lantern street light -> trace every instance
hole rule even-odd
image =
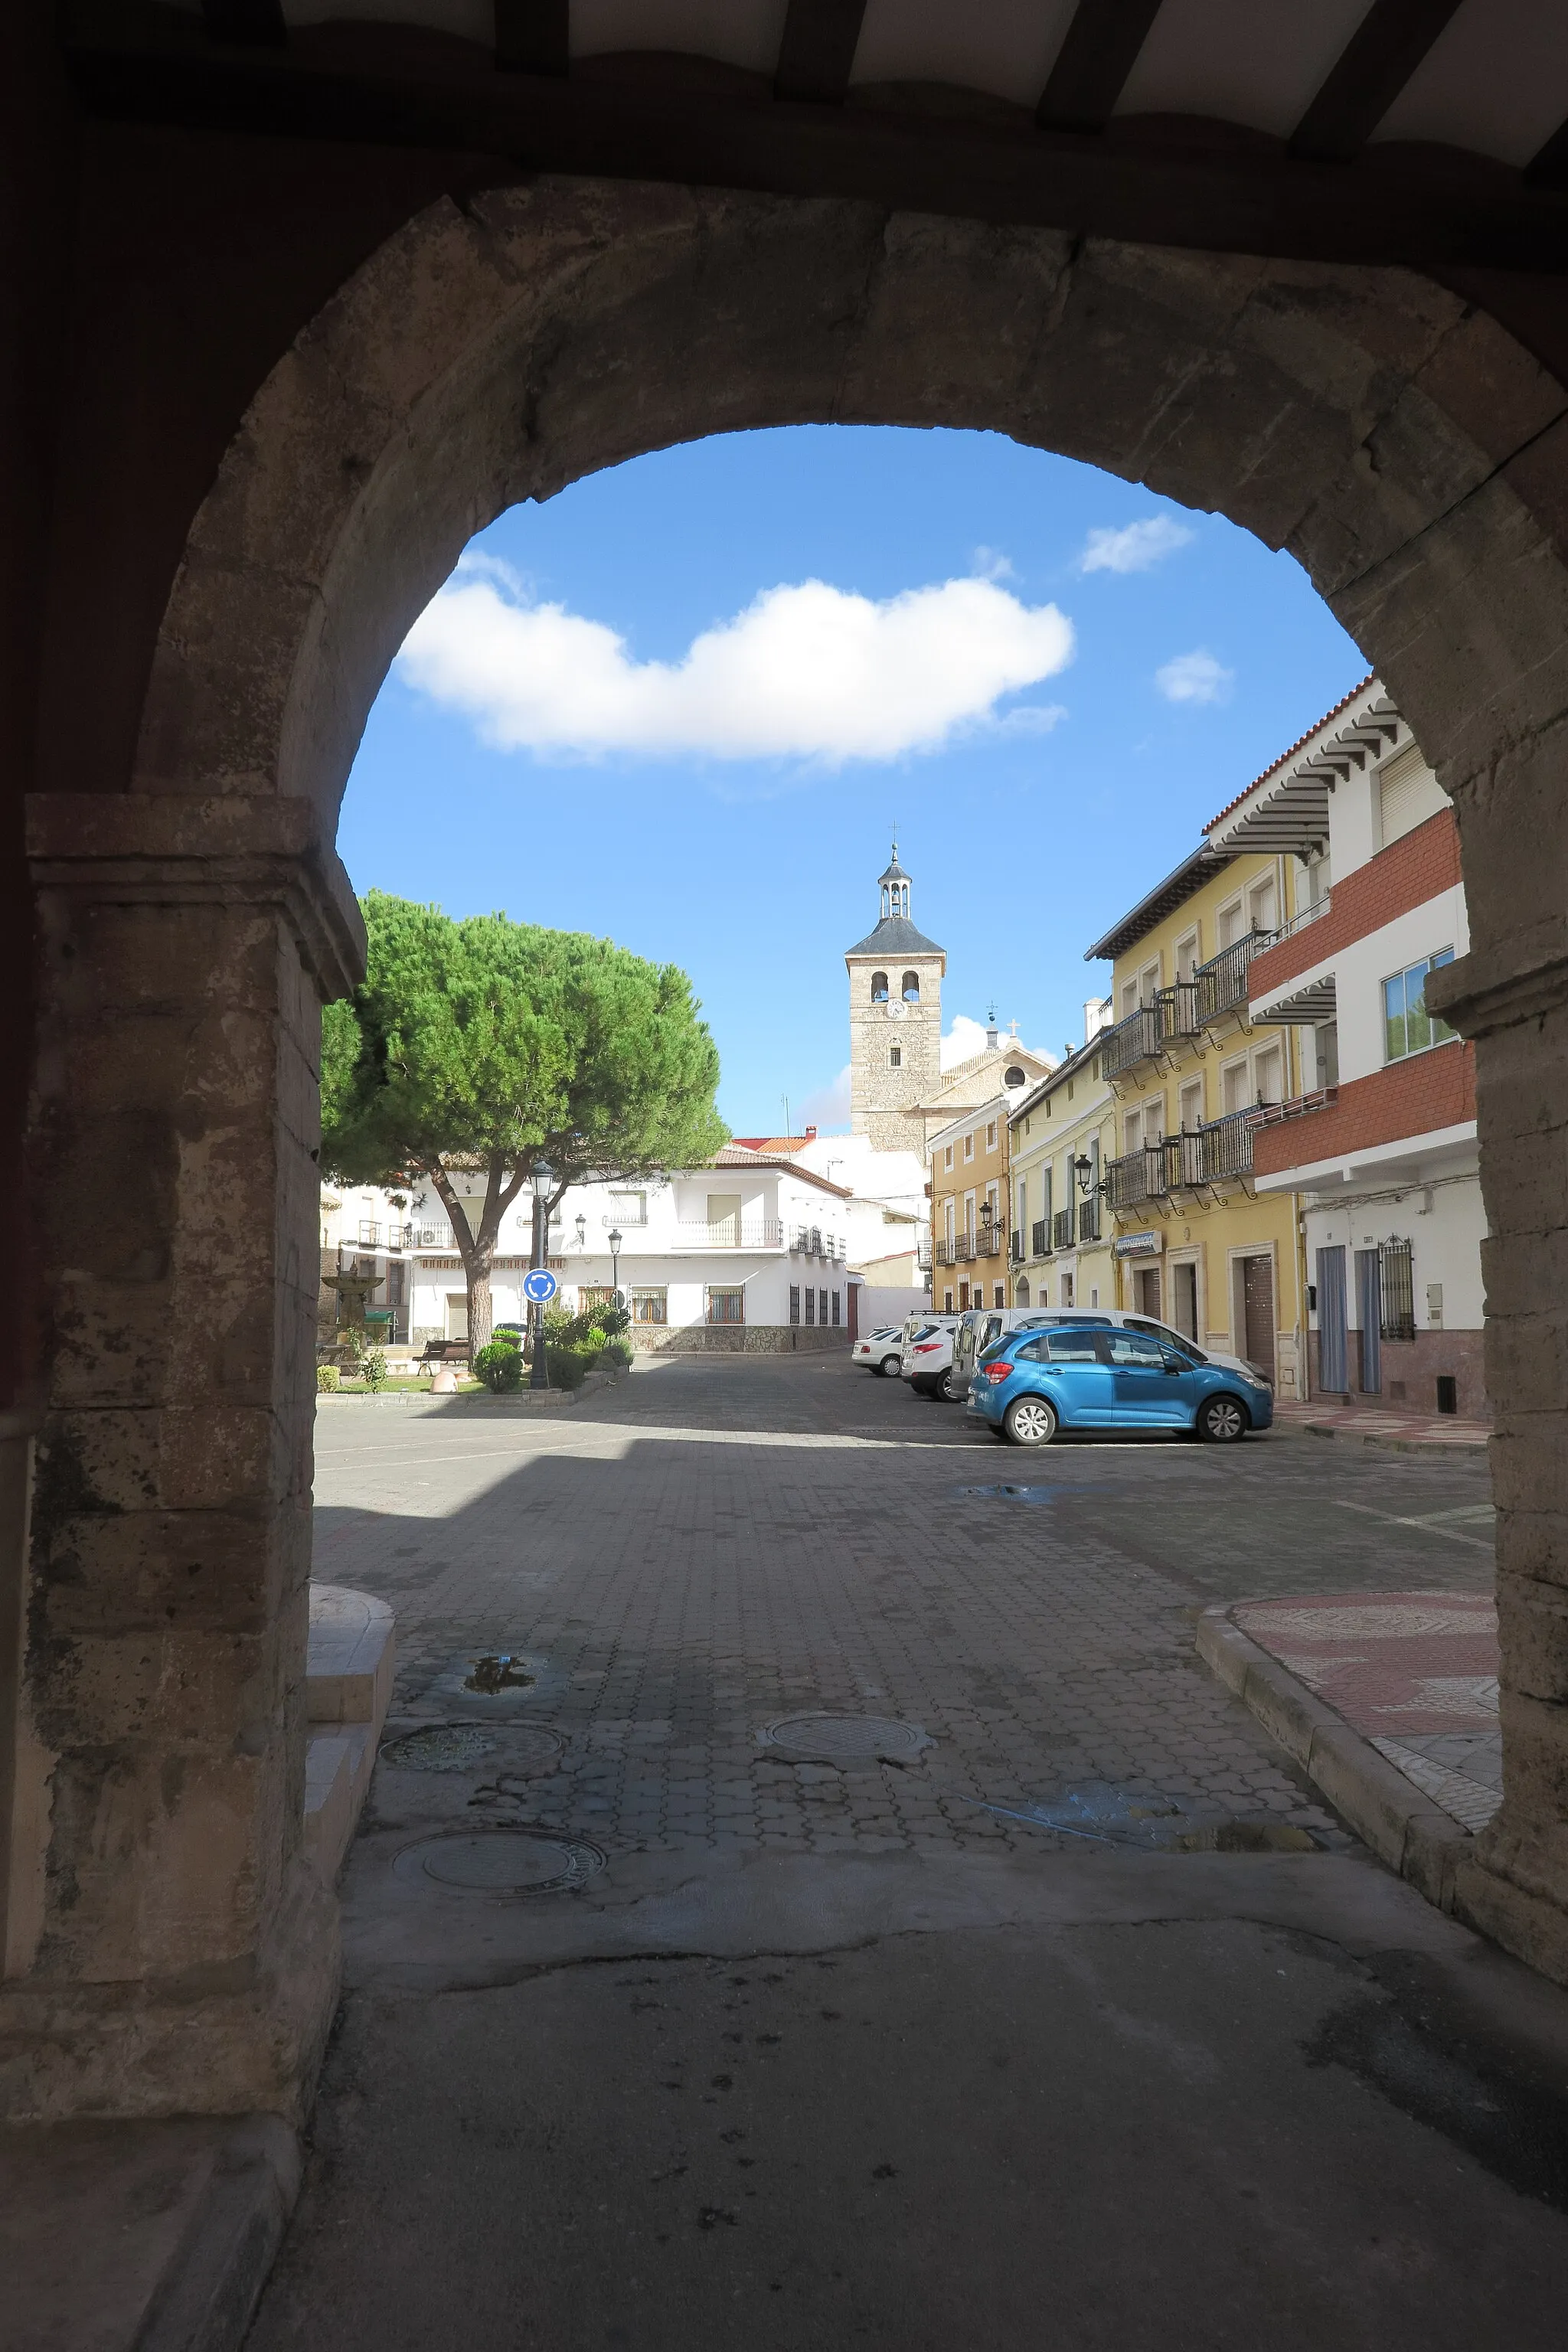
[[[1080,1192],[1087,1195],[1090,1189],[1090,1181],[1093,1171],[1093,1163],[1088,1156],[1079,1154],[1074,1160],[1073,1166],[1078,1178]]]
[[[618,1307],[623,1304],[618,1283],[618,1255],[623,1243],[623,1235],[617,1229],[612,1229],[606,1238],[612,1254],[612,1303]]]
[[[537,1269],[547,1265],[548,1199],[554,1181],[554,1171],[544,1158],[535,1161],[531,1174],[535,1204],[532,1257]],[[544,1335],[544,1302],[539,1301],[534,1304],[534,1327],[531,1388],[542,1390],[548,1386]]]

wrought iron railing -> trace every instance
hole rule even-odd
[[[1031,1229],[1031,1255],[1040,1258],[1047,1254],[1051,1246],[1048,1235],[1049,1220],[1043,1218],[1034,1221]]]
[[[1098,1242],[1101,1236],[1100,1198],[1098,1192],[1079,1202],[1077,1213],[1078,1236],[1080,1243]]]
[[[1140,1008],[1101,1034],[1100,1061],[1103,1075],[1109,1079],[1159,1053],[1161,1039],[1160,1007],[1155,1003]]]
[[[1011,1252],[1012,1263],[1022,1264],[1025,1257],[1025,1237],[1022,1231],[1014,1231],[1011,1239]]]
[[[1203,1026],[1228,1012],[1247,1004],[1248,995],[1247,971],[1252,961],[1279,935],[1275,931],[1255,930],[1226,948],[1194,972],[1196,1025]]]
[[[983,1221],[973,1237],[974,1254],[981,1257],[993,1257],[1005,1253],[1006,1243],[1006,1229],[999,1221]]]
[[[1165,1143],[1145,1144],[1106,1163],[1102,1179],[1103,1190],[1111,1208],[1118,1212],[1135,1208],[1147,1202],[1163,1198],[1169,1190],[1167,1176],[1168,1154]]]
[[[1066,1208],[1056,1212],[1053,1221],[1053,1247],[1058,1251],[1072,1246],[1074,1236],[1074,1213],[1070,1204]]]

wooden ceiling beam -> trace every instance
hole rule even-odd
[[[218,43],[240,47],[282,47],[287,42],[287,30],[282,10],[282,0],[202,0],[203,24],[209,38]]]
[[[789,0],[773,85],[773,95],[781,100],[841,104],[846,95],[865,13],[866,0]]]
[[[494,0],[495,60],[502,70],[563,78],[569,70],[570,37],[570,0]]]
[[[1298,125],[1289,145],[1292,155],[1318,161],[1347,161],[1356,155],[1389,110],[1460,5],[1460,0],[1374,0]]]
[[[1037,122],[1044,129],[1087,132],[1099,132],[1109,121],[1162,5],[1162,0],[1079,0],[1037,110]]]
[[[297,28],[284,51],[215,46],[188,17],[189,33],[140,42],[110,11],[68,47],[68,65],[85,106],[102,119],[183,125],[212,131],[493,155],[497,180],[543,171],[869,202],[886,206],[1203,250],[1440,269],[1464,266],[1568,274],[1568,196],[1521,188],[1518,175],[1479,158],[1421,150],[1352,165],[1301,163],[1195,121],[1179,150],[1117,125],[1099,139],[1038,131],[1022,111],[1016,124],[871,106],[777,106],[761,79],[753,89],[672,81],[667,70],[596,76],[584,66],[567,79],[457,62],[445,44],[417,67],[369,26]]]

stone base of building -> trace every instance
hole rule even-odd
[[[1552,1980],[1568,1986],[1568,1853],[1542,1857],[1531,1842],[1511,1836],[1501,1813],[1456,1866],[1452,1906],[1457,1916]]]
[[[1367,1392],[1357,1386],[1357,1332],[1349,1333],[1349,1371],[1352,1385],[1345,1401],[1376,1409],[1399,1409],[1427,1415],[1438,1412],[1437,1381],[1440,1375],[1455,1379],[1458,1417],[1475,1421],[1491,1418],[1484,1375],[1484,1335],[1479,1328],[1418,1332],[1413,1340],[1381,1340],[1380,1389]],[[1319,1372],[1319,1333],[1309,1334],[1312,1396],[1346,1393],[1323,1390]]]
[[[269,2113],[300,2125],[309,2113],[338,1997],[342,1959],[336,1897],[308,1860],[294,1864],[288,1895],[264,1950],[188,1979],[55,1983],[36,1977],[0,1986],[0,2117],[8,2122],[57,2122],[77,2117],[126,2117]]]
[[[698,1352],[737,1353],[778,1353],[847,1349],[852,1344],[847,1328],[697,1324],[689,1326],[636,1326],[627,1333],[637,1351],[651,1353]]]

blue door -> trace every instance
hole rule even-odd
[[[1317,1250],[1317,1276],[1319,1344],[1319,1386],[1325,1392],[1342,1393],[1348,1391],[1346,1269],[1344,1246],[1333,1245]]]
[[[1152,1336],[1131,1328],[1113,1328],[1100,1333],[1100,1344],[1110,1369],[1115,1419],[1120,1425],[1173,1427],[1190,1423],[1195,1405],[1191,1375],[1167,1368],[1176,1357]]]

